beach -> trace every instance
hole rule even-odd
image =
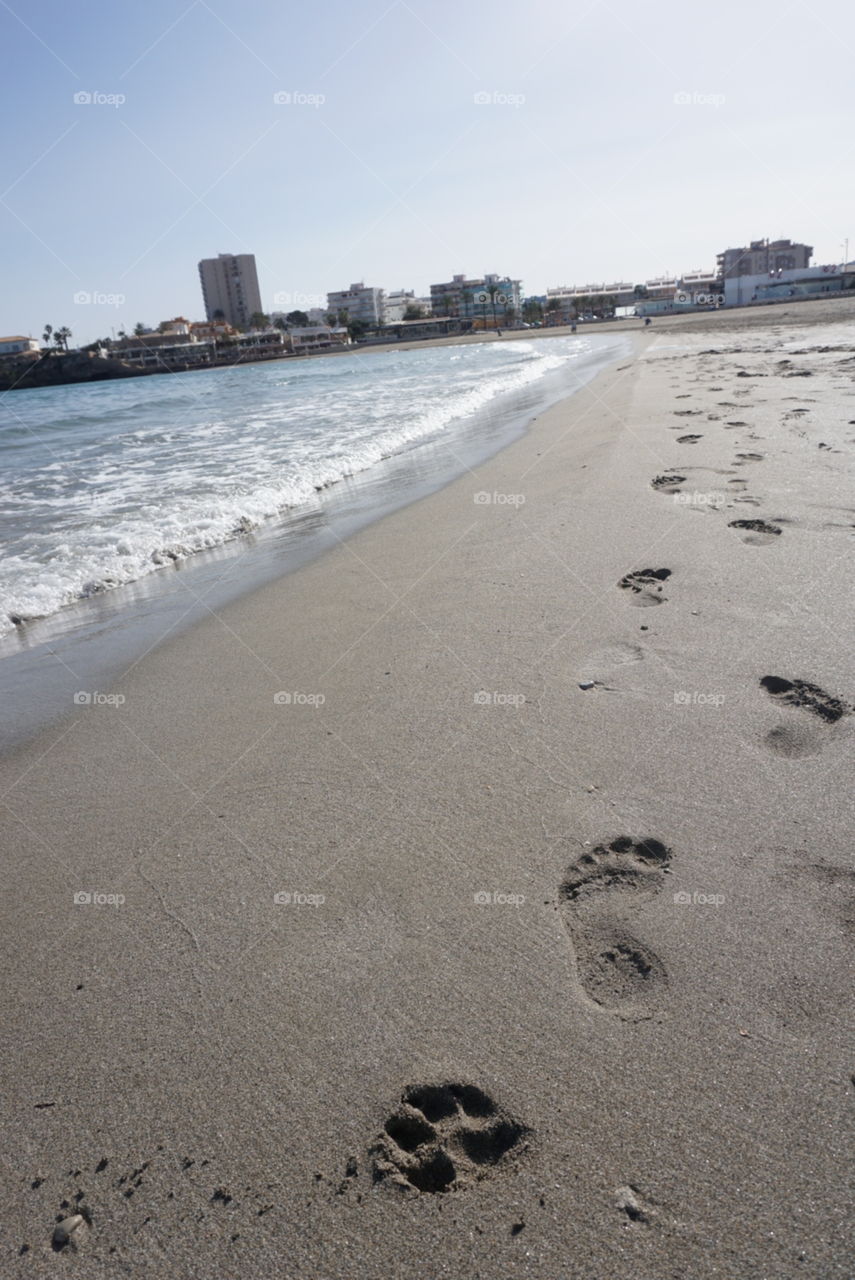
[[[815,303],[626,326],[633,352],[533,421],[525,434],[442,489],[366,527],[317,558],[156,644],[116,681],[0,760],[5,814],[5,1218],[4,1275],[287,1276],[337,1280],[530,1276],[539,1280],[852,1280],[852,1202],[846,1183],[855,1125],[852,1041],[855,867],[851,844],[854,677],[851,664],[855,346],[850,303]],[[56,1222],[80,1214],[67,1242],[53,1239]]]

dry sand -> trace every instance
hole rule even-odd
[[[241,1277],[598,1280],[850,1280],[853,1206],[847,1184],[855,1117],[852,1011],[855,875],[851,841],[854,676],[851,667],[855,346],[848,303],[708,318],[706,326],[655,325],[636,339],[636,355],[534,422],[524,438],[441,492],[370,527],[318,562],[246,598],[151,653],[115,686],[125,703],[89,705],[0,763],[5,804],[5,1026],[3,1276]],[[57,1217],[85,1216],[64,1247],[50,1243]],[[122,896],[121,905],[74,902],[75,893]]]

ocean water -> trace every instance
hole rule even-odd
[[[49,617],[76,601],[100,595],[188,560],[196,553],[219,547],[315,502],[319,491],[431,442],[451,444],[474,418],[505,411],[516,395],[584,366],[598,345],[596,339],[566,337],[465,344],[410,351],[364,352],[347,357],[274,363],[7,394],[0,401],[0,636],[22,621]]]

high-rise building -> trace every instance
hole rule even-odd
[[[207,320],[224,320],[237,328],[247,328],[253,314],[263,312],[256,268],[255,256],[251,254],[232,255],[222,253],[217,257],[199,261],[199,272]]]

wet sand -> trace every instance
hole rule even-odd
[[[4,1274],[43,1276],[69,1265],[86,1276],[525,1277],[849,1280],[853,1242],[847,1177],[855,1116],[852,1016],[855,868],[851,845],[854,676],[851,665],[855,341],[848,302],[651,325],[635,339],[636,354],[534,421],[527,435],[443,490],[368,527],[313,564],[234,603],[150,653],[108,692],[0,761],[5,807],[5,1053]],[[79,1211],[86,1219],[56,1253],[54,1221]]]

